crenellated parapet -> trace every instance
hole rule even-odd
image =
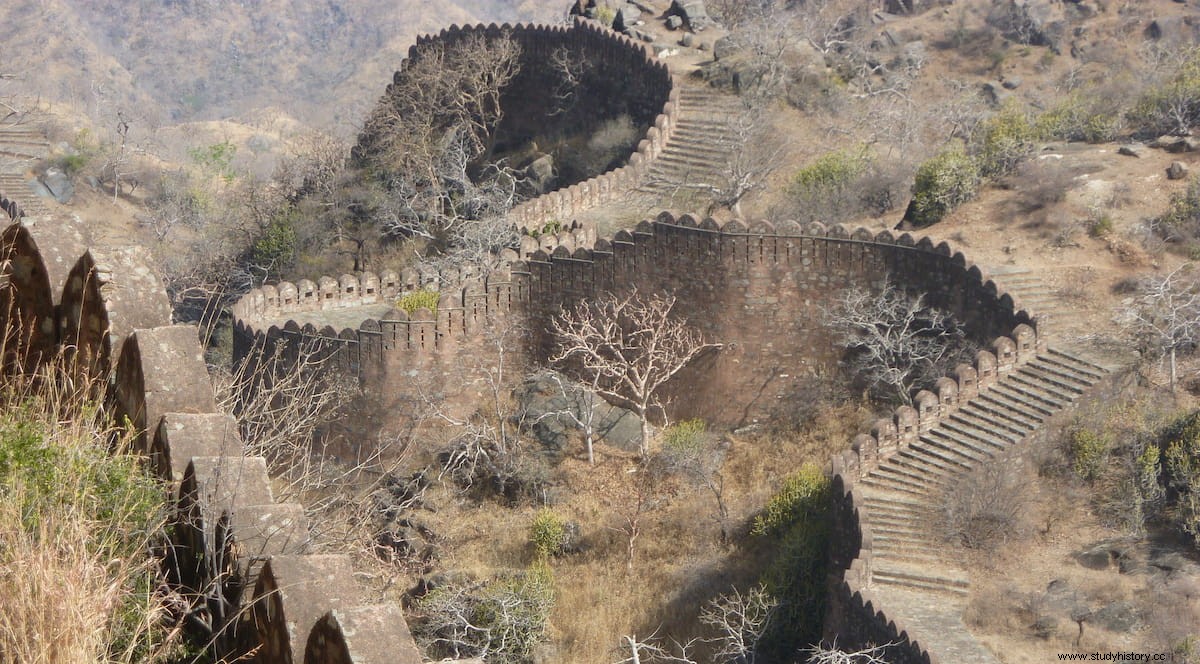
[[[275,498],[264,458],[248,455],[234,419],[218,411],[196,326],[172,325],[166,295],[144,252],[133,250],[101,251],[83,247],[65,222],[55,233],[43,233],[25,219],[4,228],[6,295],[14,306],[0,309],[5,339],[38,330],[37,351],[3,366],[4,371],[32,371],[61,353],[80,375],[96,380],[116,429],[133,428],[132,445],[172,495],[171,528],[173,540],[164,560],[171,582],[198,601],[196,616],[204,618],[215,636],[210,644],[217,658],[233,660],[257,651],[257,661],[352,664],[383,663],[417,664],[422,660],[396,606],[373,603],[362,594],[347,571],[351,564],[346,556],[311,556],[308,518],[302,505]],[[350,281],[343,281],[338,288],[350,294]],[[264,586],[280,590],[264,595]]]
[[[944,378],[927,394],[918,395],[913,410],[897,416],[893,426],[922,421],[953,408],[955,395],[1010,369],[1036,342],[1035,319],[950,245],[904,234],[793,222],[727,221],[666,212],[607,238],[596,239],[592,230],[582,227],[522,238],[520,257],[492,276],[437,275],[410,270],[400,275],[363,275],[266,286],[251,292],[234,306],[236,355],[241,356],[273,339],[295,348],[306,341],[332,347],[339,369],[397,395],[414,388],[399,377],[480,356],[476,339],[497,315],[514,318],[528,331],[527,358],[536,363],[548,357],[554,342],[548,324],[562,308],[606,292],[661,291],[677,296],[677,313],[729,348],[704,365],[705,378],[686,400],[708,417],[733,424],[733,417],[766,417],[802,392],[802,377],[838,362],[842,346],[823,323],[824,309],[849,287],[879,288],[886,280],[926,297],[928,303],[952,313],[978,344],[991,348],[949,386]],[[439,289],[442,295],[437,311],[370,313],[355,328],[325,328],[313,311],[386,303],[421,287]],[[900,438],[881,425],[884,450]],[[878,444],[863,453],[879,454]]]

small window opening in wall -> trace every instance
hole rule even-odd
[[[349,288],[348,286],[345,293],[350,294],[354,293],[354,289],[355,290],[353,286],[349,286]]]
[[[325,295],[325,299],[332,299],[333,297],[333,293],[331,292],[327,292]]]
[[[374,294],[375,290],[372,288],[367,288],[366,290],[366,294],[369,295],[370,295]]]

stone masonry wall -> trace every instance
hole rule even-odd
[[[137,251],[85,251],[76,255],[69,272],[57,263],[77,248],[68,219],[42,218],[56,227],[50,233],[17,221],[3,230],[4,252],[0,259],[0,278],[9,301],[43,304],[0,308],[0,321],[5,339],[50,321],[38,346],[43,352],[26,354],[20,363],[5,363],[3,372],[36,370],[52,357],[61,356],[76,373],[92,378],[116,427],[131,423],[137,431],[134,446],[175,499],[172,521],[173,542],[165,562],[172,582],[199,600],[215,634],[212,645],[216,657],[231,661],[253,652],[252,661],[267,664],[302,662],[314,664],[418,663],[422,660],[397,606],[369,602],[356,586],[348,557],[309,555],[309,525],[302,506],[274,499],[264,458],[247,456],[234,419],[217,410],[196,326],[170,325],[170,308],[160,282]]]
[[[663,213],[656,220],[592,243],[586,232],[559,235],[560,245],[548,251],[533,238],[527,238],[527,259],[509,262],[507,269],[445,289],[436,315],[422,309],[409,315],[395,309],[354,329],[318,329],[286,320],[289,313],[389,301],[403,292],[434,284],[437,278],[415,272],[353,275],[257,288],[235,305],[235,356],[244,358],[250,349],[278,338],[294,347],[305,338],[330,346],[339,368],[359,378],[369,390],[398,394],[417,388],[439,392],[448,384],[464,386],[450,371],[480,359],[480,335],[495,328],[490,321],[500,316],[518,320],[528,329],[527,358],[542,363],[554,347],[547,326],[561,308],[604,292],[663,291],[677,296],[677,312],[726,348],[701,358],[677,383],[688,385],[688,400],[679,400],[676,416],[704,415],[709,421],[737,425],[773,415],[802,395],[806,375],[826,371],[839,360],[839,345],[822,323],[822,308],[845,289],[856,286],[879,287],[886,278],[914,292],[925,292],[929,303],[952,312],[983,345],[1022,324],[1031,332],[1032,319],[961,255],[944,243],[935,247],[929,240],[818,224],[717,222]]]

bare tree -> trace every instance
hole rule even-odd
[[[726,498],[724,476],[721,470],[726,444],[721,443],[715,436],[702,432],[689,435],[676,436],[669,433],[660,457],[668,471],[679,473],[710,493],[714,501],[715,513],[712,517],[719,527],[721,544],[727,544],[729,539],[729,506]]]
[[[843,336],[854,366],[870,388],[881,391],[886,397],[911,405],[913,385],[935,373],[944,360],[952,359],[961,347],[965,336],[962,328],[948,313],[926,305],[923,295],[909,295],[888,279],[879,291],[857,288],[846,290],[825,313],[831,330]]]
[[[702,610],[700,616],[700,623],[718,629],[718,635],[709,641],[715,645],[715,654],[719,661],[738,662],[753,664],[759,661],[757,650],[758,643],[765,633],[779,603],[761,584],[751,588],[744,594],[735,589],[708,602]]]
[[[589,464],[594,464],[594,443],[596,435],[596,419],[602,401],[596,393],[600,374],[593,375],[591,386],[569,385],[560,374],[547,371],[543,376],[555,384],[564,403],[564,407],[539,415],[533,423],[535,424],[549,418],[565,419],[574,426],[583,431],[587,456]]]
[[[657,295],[643,296],[635,289],[625,296],[605,295],[592,302],[582,302],[571,308],[566,308],[552,321],[552,331],[560,345],[550,359],[552,363],[576,369],[596,386],[598,393],[607,399],[628,405],[641,420],[640,454],[644,460],[648,457],[650,434],[649,414],[655,408],[661,410],[660,391],[664,384],[704,351],[720,345],[705,342],[700,332],[689,326],[686,320],[671,313],[676,301],[675,296]]]
[[[503,216],[517,201],[521,179],[515,171],[490,158],[496,131],[502,117],[501,96],[506,86],[519,72],[520,45],[508,36],[492,37],[474,33],[452,44],[434,43],[420,46],[367,123],[361,148],[362,165],[382,189],[380,198],[367,206],[378,231],[386,235],[423,238],[442,254],[462,248],[477,258],[516,242]]]
[[[698,664],[691,653],[693,642],[682,644],[676,642],[672,643],[673,648],[665,645],[653,634],[643,639],[639,639],[635,633],[621,636],[623,647],[628,648],[630,655],[613,663],[617,664]]]
[[[1161,278],[1150,278],[1144,282],[1137,300],[1118,315],[1118,322],[1137,342],[1143,354],[1168,362],[1170,388],[1174,391],[1177,379],[1177,353],[1193,350],[1200,338],[1200,285],[1189,273],[1193,264],[1185,263]]]
[[[714,204],[729,210],[741,217],[741,203],[747,195],[764,187],[768,179],[780,163],[780,158],[788,146],[788,142],[781,139],[771,128],[769,122],[770,115],[765,106],[748,106],[732,118],[729,124],[730,131],[719,138],[718,143],[727,149],[729,155],[722,167],[720,180],[711,189]]]
[[[890,660],[886,656],[886,649],[892,645],[891,643],[864,648],[854,651],[846,651],[838,649],[836,643],[829,646],[815,646],[804,651],[809,656],[807,664],[890,664]]]

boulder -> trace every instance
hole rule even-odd
[[[711,19],[708,14],[703,0],[672,0],[672,4],[668,10],[668,15],[679,16],[691,30],[696,32],[706,29],[711,23]]]
[[[665,26],[670,30],[677,30],[683,26],[683,20],[680,16],[672,15],[666,18],[665,22]]]
[[[592,422],[596,440],[630,452],[637,452],[641,438],[640,421],[631,411],[612,405],[585,387],[557,374],[547,372],[531,377],[513,391],[523,423],[552,457],[561,458],[571,445],[577,445],[582,429],[578,422],[585,420],[590,409],[593,413]]]
[[[615,31],[622,32],[637,25],[641,15],[641,11],[633,5],[629,4],[625,4],[618,8],[615,14],[612,26]]]
[[[536,158],[525,169],[527,177],[530,179],[532,187],[539,193],[544,193],[552,189],[555,181],[554,162],[552,155],[547,154]]]
[[[61,170],[55,167],[49,167],[41,178],[41,182],[56,200],[60,203],[65,204],[69,203],[73,196],[74,190],[73,184],[70,178]]]
[[[1166,170],[1167,177],[1171,180],[1180,180],[1187,177],[1189,170],[1186,165],[1179,161],[1173,161]]]
[[[689,32],[685,32],[682,36],[679,42],[679,45],[686,48],[692,48],[695,44],[695,38],[694,34]]]
[[[1094,612],[1090,618],[1090,622],[1113,632],[1131,632],[1139,626],[1141,621],[1139,613],[1130,602],[1118,601],[1107,605]]]
[[[983,84],[982,88],[985,96],[992,105],[997,106],[1001,106],[1011,97],[1012,93],[1003,86],[1003,84],[997,81],[991,81]]]
[[[1128,156],[1136,158],[1141,158],[1143,151],[1143,146],[1139,144],[1128,144],[1126,145],[1122,145],[1118,150],[1118,154],[1125,156]]]

